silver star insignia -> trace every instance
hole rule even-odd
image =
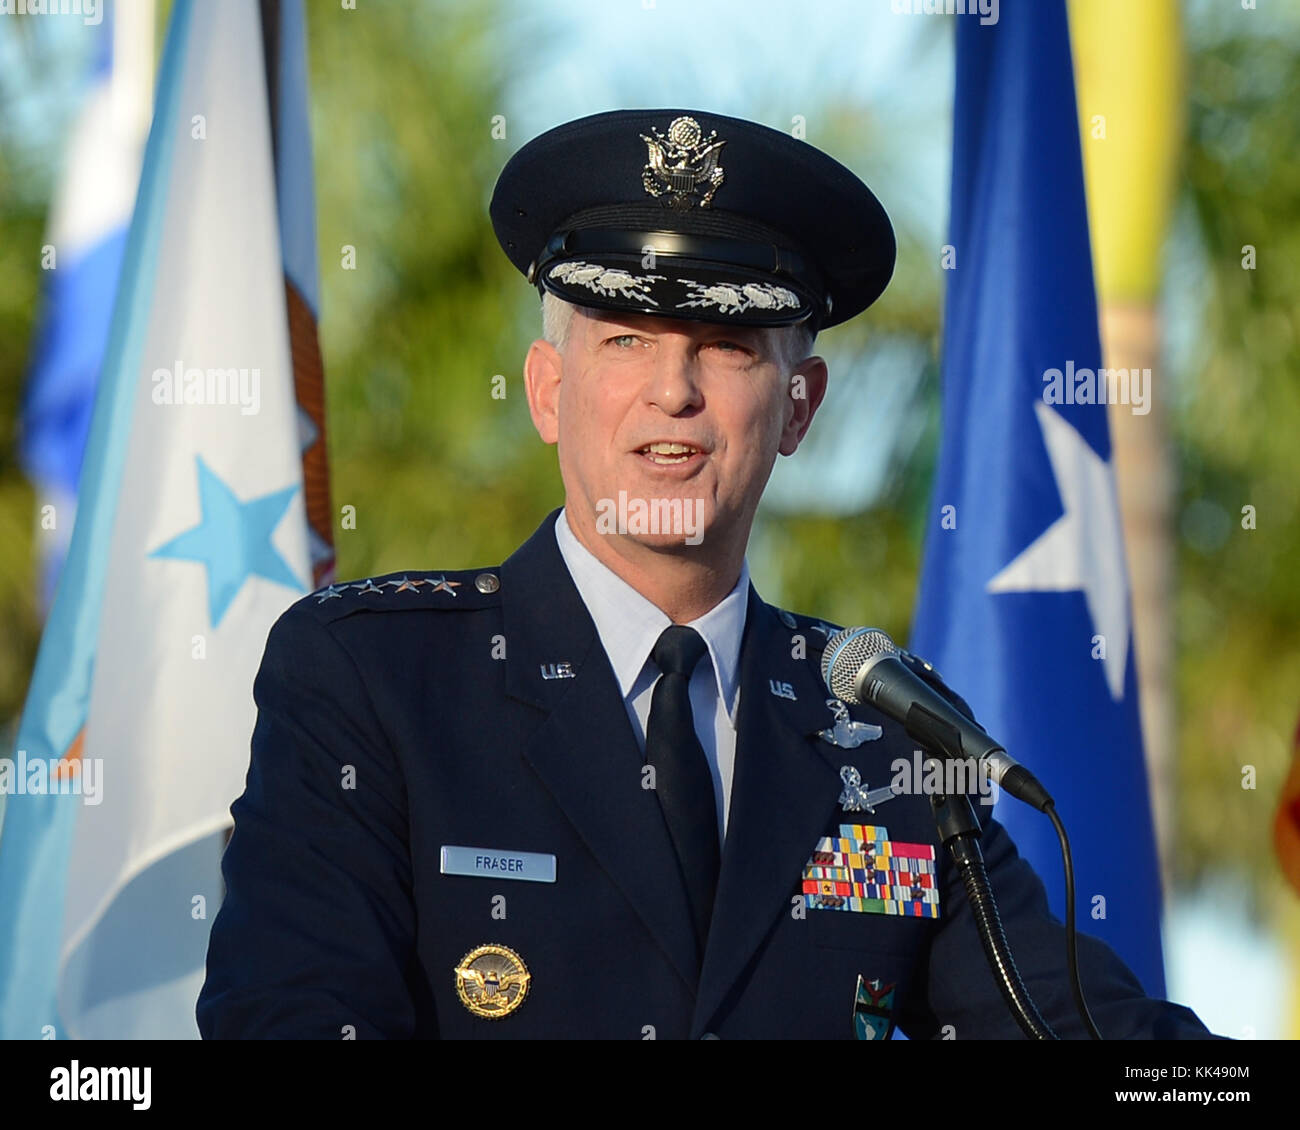
[[[418,578],[412,582],[408,577],[404,576],[397,580],[392,580],[385,582],[385,587],[393,587],[395,592],[408,591],[416,591],[420,585],[427,583]]]
[[[445,591],[454,597],[458,595],[453,591],[455,587],[459,587],[462,582],[452,581],[447,581],[444,574],[429,580],[426,582],[431,585],[431,592]]]

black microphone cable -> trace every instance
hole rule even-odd
[[[1050,798],[1049,802],[1042,810],[1052,822],[1059,838],[1064,868],[1066,903],[1066,935],[1067,959],[1076,1007],[1092,1040],[1103,1039],[1092,1017],[1083,992],[1077,957],[1077,934],[1075,920],[1076,891],[1072,855],[1066,830]]]

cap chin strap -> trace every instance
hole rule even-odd
[[[807,258],[794,250],[773,244],[724,239],[660,230],[629,230],[622,228],[581,228],[557,231],[548,241],[542,253],[529,268],[528,282],[535,282],[544,268],[554,260],[582,255],[619,254],[696,260],[758,271],[791,281],[803,290],[821,296],[823,292],[819,276]]]

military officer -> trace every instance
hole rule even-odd
[[[882,293],[895,263],[894,234],[880,202],[854,174],[812,146],[751,122],[681,109],[608,112],[555,128],[522,148],[501,173],[490,211],[503,251],[543,296],[544,333],[524,361],[530,412],[542,440],[556,445],[565,500],[503,564],[457,571],[407,572],[331,585],[297,602],[272,628],[254,691],[259,710],[246,786],[223,863],[227,896],[214,924],[197,1018],[204,1038],[783,1038],[1020,1037],[985,961],[964,891],[940,849],[927,796],[884,788],[915,745],[889,718],[831,697],[818,666],[832,624],[769,606],[751,585],[744,554],[756,508],[777,456],[795,454],[826,392],[827,365],[810,351],[815,332],[858,314]],[[980,803],[983,849],[1019,969],[1045,1018],[1062,1037],[1084,1036],[1066,977],[1063,927],[1049,914],[1042,884]],[[1209,1036],[1190,1010],[1149,997],[1106,945],[1081,936],[1080,963],[1094,1019],[1107,1038]],[[909,658],[916,671],[951,695],[925,663]]]

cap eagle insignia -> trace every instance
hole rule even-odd
[[[673,120],[666,135],[652,127],[653,136],[639,135],[648,147],[648,160],[643,172],[643,187],[650,196],[657,198],[667,196],[666,203],[675,208],[686,209],[697,203],[699,207],[707,207],[726,176],[718,162],[721,149],[727,142],[716,140],[716,130],[703,138],[701,127],[695,119],[684,115]]]

